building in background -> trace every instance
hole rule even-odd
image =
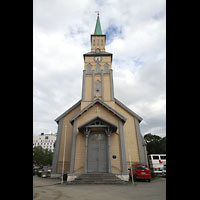
[[[53,153],[54,151],[54,150],[56,139],[56,134],[50,133],[52,134],[46,134],[42,133],[38,136],[33,136],[33,148],[39,146],[40,146],[44,149],[47,149],[52,151]]]

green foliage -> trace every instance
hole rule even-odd
[[[49,150],[45,149],[44,149],[40,146],[36,146],[38,147],[34,147],[33,152],[33,162],[38,165],[44,165],[42,166],[48,165],[52,165],[53,154],[54,153]]]
[[[165,154],[166,152],[166,137],[161,138],[161,137],[156,135],[152,135],[151,133],[144,135],[144,139],[147,145],[147,150],[148,154]]]

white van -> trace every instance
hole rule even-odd
[[[166,154],[150,154],[149,156],[148,154],[149,165],[150,169],[153,169],[154,173],[158,174],[162,174],[163,167],[166,166]]]

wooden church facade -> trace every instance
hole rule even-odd
[[[128,169],[130,166],[130,160],[133,164],[137,162],[147,163],[147,155],[145,143],[140,131],[140,123],[143,119],[114,97],[112,62],[112,54],[105,51],[106,35],[102,34],[99,16],[98,14],[95,30],[93,35],[91,35],[91,51],[83,55],[84,57],[84,64],[82,90],[82,99],[66,111],[55,120],[58,124],[57,139],[54,154],[52,168],[53,166],[52,174],[55,175],[61,174],[64,166],[64,172],[68,174],[68,181],[73,180],[77,176],[84,173],[112,173],[124,180],[128,180]]]

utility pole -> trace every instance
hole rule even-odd
[[[62,180],[61,182],[63,185],[63,180],[64,168],[65,154],[66,138],[66,134],[67,126],[65,126],[65,131],[64,144],[63,156],[63,160],[62,173],[62,178],[61,176]]]

